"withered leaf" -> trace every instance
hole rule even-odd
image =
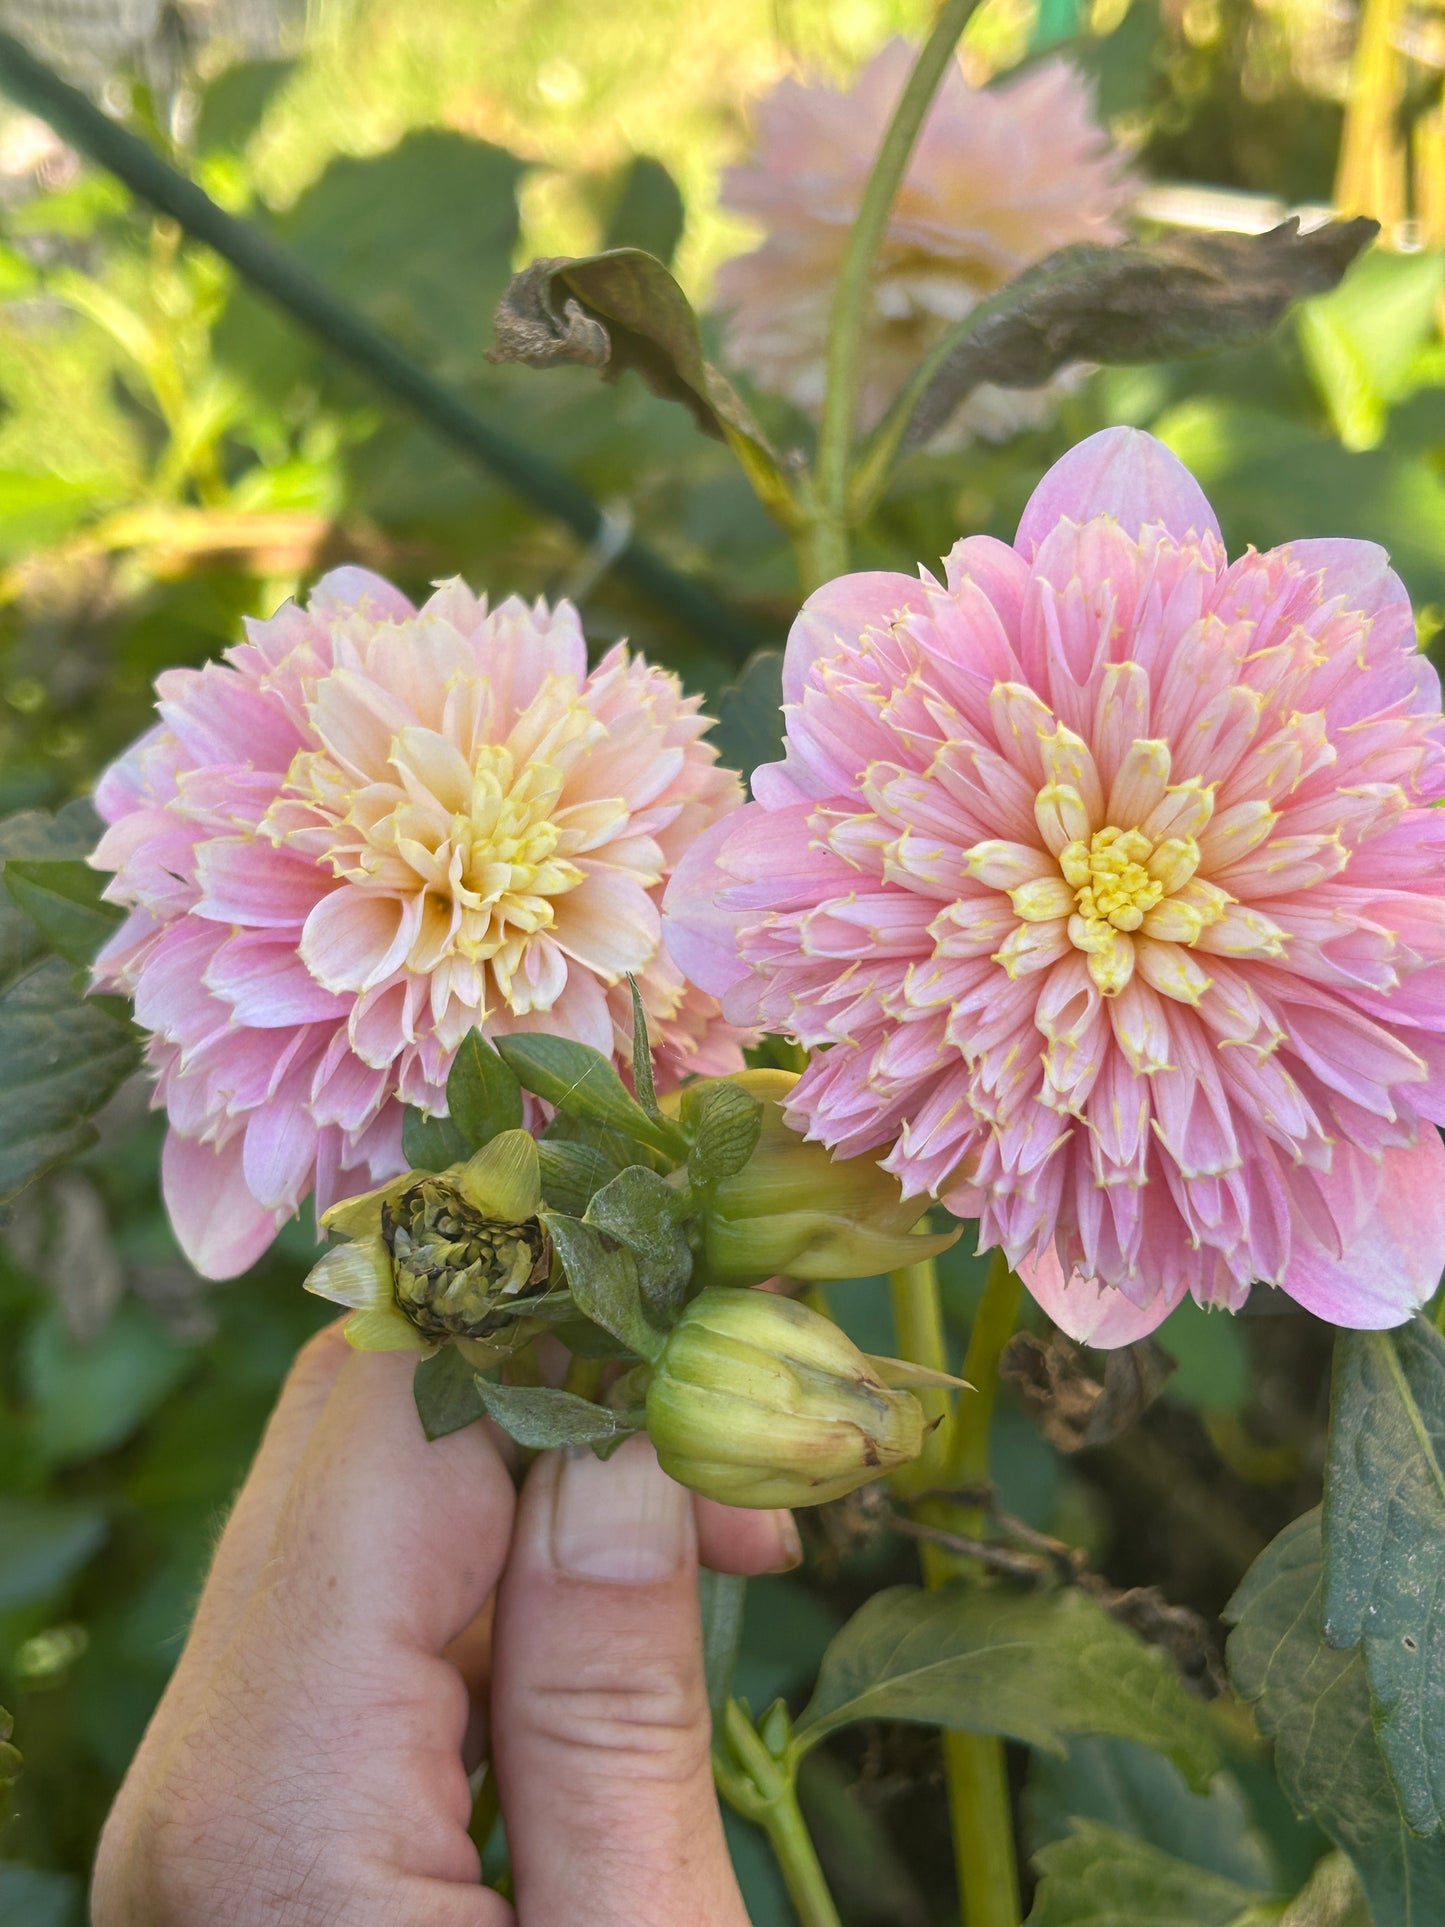
[[[1270,332],[1294,301],[1332,289],[1379,228],[1365,218],[1329,222],[1302,235],[1295,217],[1262,235],[1177,231],[1150,242],[1110,247],[1085,243],[1061,249],[1031,268],[973,311],[930,355],[878,431],[879,454],[891,458],[923,444],[945,423],[964,399],[982,383],[1024,388],[1040,386],[1070,362],[1133,363],[1189,356],[1233,346]]]
[[[730,443],[762,498],[782,512],[792,501],[779,459],[763,431],[734,389],[704,357],[697,317],[680,285],[662,261],[641,249],[623,247],[584,257],[539,258],[514,277],[499,305],[494,322],[495,341],[486,358],[495,363],[522,362],[539,369],[569,362],[595,368],[610,382],[631,369],[656,393],[686,406],[703,432]]]
[[[1000,1361],[1001,1374],[1017,1383],[1026,1407],[1034,1414],[1046,1439],[1065,1454],[1108,1443],[1133,1426],[1159,1395],[1177,1365],[1168,1352],[1152,1338],[1108,1352],[1103,1383],[1093,1378],[1080,1361],[1077,1347],[1060,1333],[1045,1341],[1023,1331],[1011,1339]]]

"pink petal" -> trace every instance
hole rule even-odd
[[[1133,428],[1110,428],[1095,433],[1066,453],[1046,474],[1024,510],[1014,545],[1024,556],[1030,556],[1064,517],[1080,524],[1100,514],[1115,517],[1129,537],[1137,537],[1146,526],[1159,523],[1176,539],[1209,534],[1220,537],[1218,523],[1201,487],[1176,455],[1153,436]]]
[[[1377,1167],[1337,1146],[1334,1170],[1317,1178],[1342,1233],[1343,1253],[1336,1259],[1313,1241],[1296,1241],[1295,1251],[1280,1283],[1285,1292],[1318,1316],[1346,1329],[1384,1329],[1404,1322],[1433,1295],[1445,1266],[1445,1147],[1435,1129],[1427,1126],[1414,1146],[1385,1150]],[[1375,1192],[1361,1221],[1358,1195],[1363,1181],[1365,1197]]]
[[[1042,1256],[1024,1260],[1017,1268],[1020,1278],[1051,1319],[1071,1338],[1097,1349],[1112,1349],[1134,1342],[1155,1330],[1183,1295],[1183,1286],[1163,1287],[1145,1308],[1131,1303],[1120,1290],[1074,1272],[1066,1281],[1056,1252],[1051,1246]]]
[[[242,1170],[242,1137],[237,1135],[221,1150],[171,1131],[167,1134],[162,1157],[162,1187],[171,1223],[184,1255],[202,1277],[218,1280],[234,1277],[249,1269],[270,1246],[286,1213],[263,1209],[247,1190]]]
[[[718,856],[727,840],[745,817],[767,817],[761,806],[753,803],[713,824],[697,838],[677,866],[663,898],[663,940],[674,961],[693,984],[719,998],[750,975],[739,955],[736,935],[737,915],[720,906],[719,895],[737,879],[719,867]]]
[[[839,641],[852,643],[866,628],[888,627],[901,613],[926,609],[928,585],[918,578],[894,572],[874,571],[853,573],[830,581],[809,595],[789,632],[784,661],[782,683],[784,702],[799,702],[812,664],[837,653]]]

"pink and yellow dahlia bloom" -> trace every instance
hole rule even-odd
[[[1336,1324],[1373,1329],[1400,1322],[1434,1290],[1445,1257],[1445,833],[1445,730],[1436,673],[1418,652],[1408,598],[1380,549],[1357,541],[1304,540],[1229,561],[1203,492],[1164,446],[1135,430],[1107,430],[1078,446],[1044,477],[1012,545],[970,536],[947,557],[944,581],[873,572],[833,581],[808,600],[791,633],[784,672],[787,756],[754,776],[755,802],[707,832],[680,866],[666,897],[670,949],[731,1020],[793,1034],[814,1052],[787,1105],[792,1123],[847,1156],[878,1149],[909,1193],[933,1192],[1009,1254],[1057,1322],[1079,1339],[1112,1346],[1149,1332],[1183,1296],[1235,1309],[1264,1280]]]
[[[446,583],[419,610],[382,578],[348,567],[325,577],[304,607],[289,603],[218,662],[159,678],[159,723],[102,777],[95,800],[109,827],[91,861],[114,874],[105,894],[131,912],[96,964],[97,986],[131,995],[170,1124],[163,1159],[164,1196],[181,1245],[204,1276],[229,1277],[251,1265],[313,1189],[318,1209],[402,1172],[402,1106],[444,1114],[446,1072],[468,1031],[546,1030],[631,1061],[631,974],[649,1019],[661,1082],[740,1067],[740,1044],[711,997],[688,985],[661,940],[661,889],[689,842],[742,800],[737,776],[717,766],[697,700],[619,643],[591,671],[574,609],[509,600],[491,610],[458,581]]]
[[[1119,152],[1099,125],[1089,84],[1069,61],[1053,57],[992,88],[973,87],[956,61],[950,66],[930,108],[879,249],[866,316],[859,411],[863,426],[872,426],[941,336],[1022,270],[1064,245],[1122,240],[1121,215],[1134,193]],[[756,154],[724,175],[722,205],[763,225],[762,243],[721,267],[715,294],[725,318],[725,357],[767,389],[816,414],[824,393],[826,340],[834,288],[871,166],[914,61],[913,49],[896,39],[879,51],[846,90],[786,78],[756,108]],[[953,425],[955,440],[975,434],[996,440],[1048,416],[1052,394],[984,387],[971,396]]]

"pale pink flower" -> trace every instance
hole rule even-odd
[[[847,1156],[881,1147],[908,1192],[935,1192],[1025,1268],[1037,1297],[1074,1336],[1113,1346],[1150,1331],[1183,1295],[1236,1309],[1254,1281],[1270,1281],[1334,1323],[1367,1328],[1397,1324],[1435,1288],[1445,1253],[1445,844],[1445,732],[1436,673],[1418,652],[1409,603],[1382,550],[1361,542],[1306,540],[1228,562],[1209,503],[1172,454],[1139,431],[1109,430],[1077,446],[1042,481],[1013,545],[970,536],[947,557],[946,583],[875,572],[830,582],[807,602],[789,640],[784,678],[788,754],[754,776],[756,802],[707,833],[679,868],[666,902],[671,953],[732,1019],[794,1034],[815,1053],[788,1106],[791,1121]]]
[[[935,97],[893,209],[877,262],[865,324],[860,420],[866,428],[877,421],[928,350],[983,299],[1051,252],[1072,242],[1121,240],[1120,214],[1133,194],[1118,153],[1096,121],[1089,84],[1068,61],[1053,57],[995,88],[974,88],[955,61]],[[717,302],[726,315],[725,357],[767,388],[815,414],[822,400],[829,311],[846,244],[872,164],[915,56],[899,39],[879,51],[846,90],[785,79],[757,106],[755,159],[725,174],[722,205],[762,223],[767,235],[755,250],[726,262],[717,279]],[[1047,417],[1050,393],[984,387],[968,399],[954,429],[996,440]]]
[[[741,801],[739,783],[702,739],[708,724],[674,678],[616,645],[589,674],[583,635],[573,608],[508,600],[492,611],[459,582],[445,583],[419,611],[380,577],[344,568],[323,579],[304,608],[289,603],[217,664],[168,672],[158,680],[160,723],[103,776],[95,800],[109,827],[92,861],[116,873],[105,894],[132,912],[95,967],[98,986],[132,995],[170,1125],[162,1166],[166,1202],[183,1249],[205,1276],[230,1276],[251,1265],[314,1187],[318,1208],[400,1173],[402,1105],[444,1114],[446,1071],[468,1031],[548,1030],[629,1063],[633,1041],[629,973],[639,982],[664,1086],[690,1072],[738,1069],[740,1045],[711,998],[687,984],[661,942],[661,886],[691,840]]]

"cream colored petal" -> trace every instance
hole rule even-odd
[[[305,1290],[336,1303],[359,1311],[391,1304],[393,1294],[393,1278],[390,1254],[380,1235],[353,1242],[344,1243],[326,1252],[304,1281]]]
[[[379,1232],[381,1208],[384,1204],[393,1203],[425,1175],[414,1171],[408,1171],[378,1188],[338,1202],[323,1213],[319,1221],[322,1229],[338,1233],[351,1238],[360,1238]]]
[[[476,1209],[488,1218],[505,1223],[519,1223],[535,1215],[541,1205],[539,1161],[535,1142],[528,1132],[516,1129],[500,1133],[470,1159],[456,1178],[459,1187]]]
[[[364,1351],[391,1351],[410,1350],[430,1353],[436,1349],[435,1344],[424,1337],[394,1305],[390,1307],[368,1308],[354,1312],[343,1327],[344,1335],[353,1348]]]

